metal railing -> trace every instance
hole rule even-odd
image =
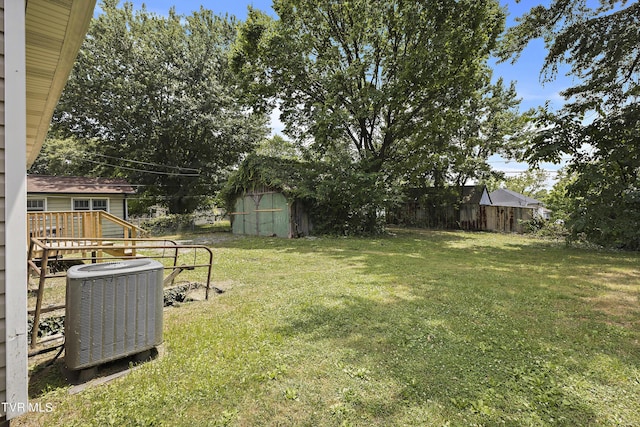
[[[64,309],[65,305],[54,305],[43,309],[42,304],[44,297],[45,284],[47,279],[66,276],[66,270],[56,271],[50,267],[64,258],[64,262],[71,263],[88,261],[92,263],[113,261],[138,258],[171,259],[170,265],[163,268],[173,270],[165,279],[165,286],[172,281],[180,271],[207,267],[205,297],[208,301],[209,296],[213,257],[211,249],[203,245],[179,244],[173,240],[148,238],[127,238],[47,237],[37,238],[33,236],[30,240],[27,262],[28,273],[34,272],[38,279],[36,306],[28,312],[34,316],[33,327],[31,333],[31,347],[34,348],[38,344],[37,337],[40,318],[43,313]],[[193,250],[193,262],[178,264],[179,259],[184,260],[186,250]],[[205,252],[204,261],[198,261],[199,252]],[[143,256],[132,248],[145,252]]]

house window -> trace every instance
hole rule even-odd
[[[40,212],[45,211],[45,200],[43,199],[29,199],[31,200],[27,200],[27,212]]]
[[[108,211],[108,199],[73,199],[73,210],[78,211]]]
[[[97,210],[108,211],[108,206],[107,199],[92,199],[92,210],[97,211]]]
[[[87,211],[91,210],[90,206],[90,199],[74,199],[73,202],[73,210],[78,211]]]

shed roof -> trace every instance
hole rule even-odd
[[[490,197],[494,205],[501,206],[526,207],[535,207],[544,205],[541,201],[507,189],[499,189],[490,193]]]
[[[287,196],[299,197],[304,192],[305,172],[313,168],[313,164],[291,159],[274,157],[251,154],[240,164],[238,168],[230,177],[223,191],[226,197],[234,197],[246,191],[255,189],[261,186],[280,191]]]
[[[492,200],[486,188],[486,186],[482,185],[477,185],[473,186],[462,186],[462,203],[488,205],[492,204]]]
[[[123,179],[99,178],[67,176],[28,175],[27,180],[27,193],[74,194],[134,194],[135,192],[132,186]]]

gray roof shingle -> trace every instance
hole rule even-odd
[[[122,179],[66,176],[29,175],[27,178],[27,193],[70,194],[135,194],[135,190],[129,183]]]

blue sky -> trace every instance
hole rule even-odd
[[[572,78],[565,76],[562,70],[553,82],[541,83],[540,74],[546,52],[542,41],[537,40],[530,43],[515,64],[508,63],[496,64],[492,61],[494,68],[494,80],[502,76],[506,83],[514,81],[521,101],[520,110],[525,111],[531,108],[544,105],[548,101],[552,109],[559,109],[563,104],[563,100],[560,94],[562,90],[575,84]],[[217,14],[226,14],[233,15],[240,19],[246,19],[248,6],[273,14],[272,4],[271,0],[131,0],[135,8],[139,8],[144,3],[149,11],[162,15],[166,15],[170,7],[175,6],[177,14],[189,14],[194,10],[198,10],[201,5]],[[500,0],[500,4],[507,7],[508,14],[507,21],[507,26],[513,25],[515,18],[525,13],[533,6],[539,4],[548,4],[550,0],[540,0],[536,1],[524,0],[517,4],[515,0]],[[526,164],[507,161],[497,156],[489,158],[494,169],[506,172],[508,176],[519,173],[527,168]],[[283,128],[275,113],[272,117],[272,128],[277,132]],[[541,168],[550,171],[558,170],[559,165],[545,164]],[[551,172],[549,178],[554,178]]]

